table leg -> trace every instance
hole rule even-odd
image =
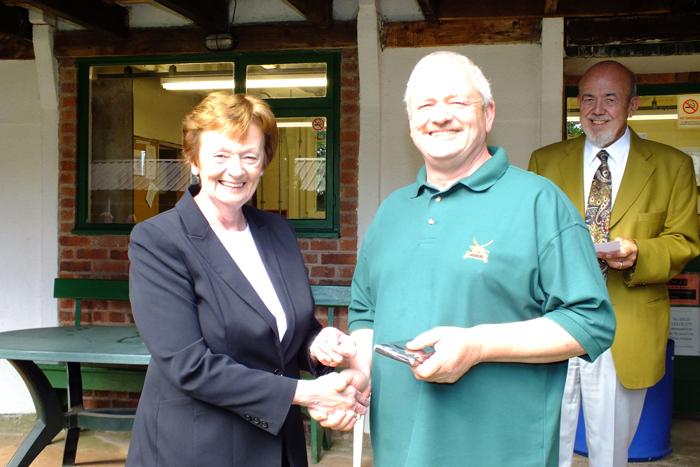
[[[29,467],[32,462],[39,454],[65,426],[64,412],[53,388],[44,374],[34,362],[23,360],[9,360],[10,364],[18,371],[28,388],[34,404],[38,420],[30,433],[26,437],[8,464],[8,467]]]
[[[77,420],[75,415],[70,415],[72,412],[76,412],[76,409],[80,410],[83,406],[83,391],[81,371],[79,362],[67,362],[66,367],[68,406],[69,412],[69,427],[66,431],[66,436],[62,466],[65,467],[75,466],[75,462],[80,432],[80,428],[77,424]]]

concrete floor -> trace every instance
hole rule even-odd
[[[130,433],[106,432],[92,432],[88,430],[81,434],[77,455],[76,466],[124,467],[130,437]],[[652,467],[700,467],[700,420],[673,419],[671,438],[674,448],[671,454],[657,461],[631,464]],[[33,414],[22,416],[0,416],[0,466],[6,466],[15,451],[31,428],[35,419]],[[352,467],[352,433],[334,433],[334,443],[331,451],[326,451],[317,467]],[[63,449],[63,432],[36,458],[31,467],[60,467]],[[362,467],[373,467],[372,454],[369,435],[365,435],[363,450]],[[575,455],[573,467],[584,467],[588,465],[586,457]]]

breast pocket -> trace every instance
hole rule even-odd
[[[666,211],[659,212],[655,212],[639,213],[637,223],[635,230],[635,237],[640,238],[653,238],[658,237],[662,230],[666,216]]]

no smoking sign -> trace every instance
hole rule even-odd
[[[312,128],[317,131],[323,130],[325,123],[323,119],[321,118],[315,118],[312,122]]]

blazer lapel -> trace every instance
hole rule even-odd
[[[269,277],[284,311],[287,321],[287,328],[290,332],[286,332],[281,344],[285,350],[291,341],[292,331],[295,326],[295,313],[292,300],[288,292],[288,288],[284,280],[284,276],[278,259],[282,257],[287,253],[279,250],[279,246],[272,240],[269,229],[265,223],[254,213],[256,212],[244,205],[244,213],[248,221],[251,231],[253,237]]]
[[[262,301],[253,287],[239,268],[208,223],[196,204],[193,198],[199,191],[199,186],[191,185],[182,198],[177,204],[176,208],[187,230],[187,235],[194,246],[211,267],[232,290],[237,295],[243,300],[268,323],[277,334],[277,325],[274,317]]]
[[[585,137],[579,137],[575,139],[566,147],[567,157],[563,158],[559,164],[562,181],[562,189],[577,209],[583,218],[585,218],[584,193],[583,182],[583,150]]]
[[[652,154],[641,138],[635,132],[630,129],[631,135],[630,148],[627,161],[618,194],[616,195],[611,215],[611,228],[617,224],[639,196],[655,170],[654,166],[646,161]]]

